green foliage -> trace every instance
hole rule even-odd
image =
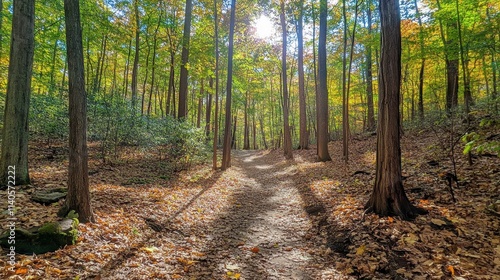
[[[476,131],[465,134],[461,139],[464,144],[465,142],[463,153],[466,154],[473,152],[475,152],[478,154],[482,154],[489,153],[499,155],[500,153],[500,141],[495,139],[495,138],[499,139],[498,135],[487,136],[480,132],[482,131],[476,132]],[[486,129],[491,128],[497,125],[496,121],[490,118],[484,118],[479,122],[479,127]]]
[[[29,118],[29,124],[30,132],[39,137],[49,139],[65,139],[68,135],[69,120],[68,113],[68,106],[66,102],[57,96],[51,95],[46,95],[34,94],[31,96]]]
[[[208,148],[203,129],[196,128],[191,124],[187,122],[181,122],[168,116],[167,118],[140,116],[138,112],[134,113],[130,104],[122,99],[115,99],[100,97],[94,97],[89,100],[89,139],[93,141],[101,141],[101,157],[104,159],[111,155],[117,156],[117,151],[120,146],[134,146],[144,150],[156,149],[166,154],[169,161],[174,162],[184,168],[194,163],[202,162],[206,160],[208,156]]]

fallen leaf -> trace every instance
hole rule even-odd
[[[253,247],[252,249],[251,247],[251,252],[255,253],[259,253],[260,249],[257,247]]]
[[[449,271],[453,277],[455,275],[455,271],[453,266],[449,265],[447,267],[447,271]]]
[[[365,245],[361,245],[356,251],[356,255],[362,255],[365,251],[366,247]]]
[[[18,275],[23,275],[27,273],[28,271],[28,269],[24,267],[20,267],[16,269],[15,273]]]

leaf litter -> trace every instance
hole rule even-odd
[[[209,165],[171,174],[161,161],[143,153],[126,153],[127,157],[118,162],[104,165],[94,158],[90,161],[92,202],[98,223],[80,225],[78,243],[51,253],[30,256],[18,255],[14,272],[9,271],[5,250],[0,259],[0,278],[5,279],[360,279],[495,279],[500,273],[500,219],[489,210],[500,197],[499,183],[500,163],[498,157],[476,157],[474,166],[468,166],[465,156],[457,158],[457,171],[461,184],[455,191],[457,202],[453,203],[446,184],[440,177],[440,173],[452,170],[449,160],[431,147],[436,139],[431,133],[405,136],[402,140],[404,186],[411,201],[431,212],[412,221],[403,221],[396,217],[382,217],[364,214],[363,206],[372,191],[375,165],[375,136],[351,141],[349,165],[342,162],[340,142],[331,142],[329,146],[333,161],[324,163],[315,161],[315,149],[295,151],[293,161],[285,161],[281,151],[235,151],[232,168],[224,172],[210,170]],[[18,226],[33,227],[55,219],[60,203],[44,206],[29,200],[34,191],[66,185],[67,160],[51,161],[39,155],[31,171],[34,185],[30,188],[20,188],[16,199]],[[44,149],[42,143],[29,147],[43,155]],[[6,213],[1,211],[0,218],[5,221]],[[2,200],[0,207],[5,210],[7,205]]]

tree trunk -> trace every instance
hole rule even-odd
[[[318,125],[317,134],[317,153],[319,161],[330,161],[331,159],[328,150],[329,135],[328,132],[328,99],[327,76],[326,57],[327,59],[326,48],[327,16],[327,0],[320,0],[320,28],[319,33],[318,56],[318,79],[319,79],[317,95],[317,127]]]
[[[243,149],[245,150],[249,150],[250,148],[250,136],[248,120],[248,105],[249,101],[248,94],[248,89],[245,94],[244,109],[244,140]]]
[[[284,139],[283,144],[284,154],[285,158],[289,159],[293,159],[292,148],[292,142],[290,129],[289,122],[289,97],[288,93],[287,80],[286,69],[287,65],[286,60],[287,56],[286,52],[287,46],[287,32],[285,16],[284,0],[281,0],[280,5],[280,19],[282,30],[282,74],[283,96],[283,103],[284,135]]]
[[[400,121],[399,113],[401,74],[401,42],[399,0],[380,0],[381,28],[381,51],[379,93],[379,114],[377,132],[376,178],[372,195],[364,208],[382,216],[395,215],[407,219],[412,218],[423,211],[411,205],[404,191],[402,181],[401,166],[400,133],[399,125]]]
[[[148,79],[149,73],[149,63],[151,50],[151,46],[149,42],[149,36],[145,36],[146,40],[147,51],[146,54],[146,62],[144,66],[145,70],[145,75],[142,86],[141,108],[141,116],[145,115],[144,114],[145,101],[146,91],[147,93],[146,87]],[[148,28],[146,28],[146,34],[150,33],[149,32]]]
[[[228,63],[226,93],[225,127],[224,136],[222,165],[221,169],[225,170],[231,166],[231,106],[232,84],[233,57],[234,37],[235,20],[236,0],[231,0],[230,31],[229,29]]]
[[[299,16],[297,22],[297,26],[296,30],[297,34],[298,54],[298,65],[299,87],[299,109],[300,121],[299,128],[300,126],[299,147],[301,149],[308,149],[308,134],[307,125],[306,104],[305,85],[304,78],[303,55],[304,50],[303,41],[303,22],[304,4],[304,0],[300,0],[299,5]]]
[[[366,64],[367,94],[367,123],[366,127],[367,131],[374,131],[376,127],[374,111],[373,90],[372,61],[372,51],[371,42],[366,47],[367,51],[366,58]],[[372,26],[371,5],[371,1],[367,1],[367,15],[368,35],[371,41],[372,39]]]
[[[204,80],[202,77],[201,81],[200,94],[198,97],[198,101],[197,118],[197,128],[200,128],[201,126],[201,122],[203,106],[204,85]]]
[[[5,102],[2,138],[2,149],[0,167],[0,182],[1,186],[25,185],[30,183],[28,167],[28,138],[29,134],[28,125],[28,116],[31,88],[31,80],[33,64],[34,48],[34,0],[16,0],[13,2],[14,8],[12,22],[12,29],[8,75],[7,92]],[[14,183],[10,177],[12,168],[14,169]]]
[[[80,222],[94,222],[90,201],[90,196],[88,176],[88,159],[86,138],[87,132],[87,115],[86,117],[87,105],[84,78],[84,69],[82,39],[82,34],[80,21],[79,0],[65,0],[64,2],[66,29],[66,38],[68,62],[69,86],[69,114],[70,118],[69,151],[68,191],[65,204],[58,213],[64,217],[71,209],[78,213]]]
[[[125,98],[127,97],[128,87],[129,68],[130,60],[132,45],[132,40],[131,38],[129,44],[128,48],[128,52],[125,69],[124,68],[124,73],[123,92],[123,97]]]
[[[192,0],[186,0],[185,15],[184,30],[182,42],[181,66],[180,77],[179,95],[178,110],[178,119],[185,119],[187,116],[187,105],[188,83],[188,72],[187,65],[189,61],[189,48],[190,36],[191,24],[192,4]]]
[[[132,108],[134,117],[136,113],[137,99],[138,74],[139,55],[140,47],[140,26],[139,13],[138,0],[134,0],[135,22],[136,26],[135,27],[135,54],[132,72],[132,82],[131,86],[132,94]]]
[[[156,66],[157,46],[157,36],[162,18],[162,14],[160,13],[158,20],[157,25],[154,32],[153,43],[153,52],[152,65],[151,80],[151,84],[148,103],[147,112],[147,116],[149,117],[151,113],[151,109],[152,103],[151,101],[153,93],[155,82]],[[156,105],[155,108],[157,108]],[[161,100],[160,103],[161,105]]]
[[[218,27],[218,18],[217,1],[219,0],[214,0],[214,31],[215,51],[214,56],[215,54],[215,99],[214,126],[213,131],[214,129],[213,138],[213,153],[212,166],[213,170],[217,170],[217,147],[219,136],[218,137],[219,123],[219,106],[218,102],[219,96],[218,97],[219,87],[219,50]]]
[[[207,141],[208,141],[210,134],[210,125],[212,110],[212,102],[213,96],[211,91],[208,95],[207,93],[206,105],[205,120],[205,133]],[[213,83],[213,77],[210,77],[209,82],[209,86],[212,91],[214,86]]]

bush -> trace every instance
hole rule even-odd
[[[51,95],[32,94],[30,102],[29,123],[29,128],[31,133],[38,137],[44,138],[49,141],[51,139],[67,139],[69,132],[69,128],[68,105],[66,101],[58,97]]]

